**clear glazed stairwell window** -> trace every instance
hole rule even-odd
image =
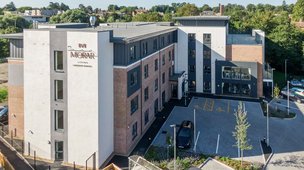
[[[61,133],[64,129],[64,114],[62,113],[65,113],[61,110],[55,110],[55,130],[57,131],[61,131]]]
[[[54,68],[56,72],[64,72],[63,63],[63,52],[61,51],[55,51],[54,54],[54,66],[55,66]]]
[[[55,141],[55,160],[63,160],[64,152],[63,153],[63,148],[64,146],[63,141]]]
[[[63,99],[63,80],[55,80],[55,101],[62,101]]]

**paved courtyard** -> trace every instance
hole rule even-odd
[[[190,107],[175,107],[165,123],[160,130],[151,145],[160,146],[166,146],[166,134],[162,131],[166,131],[171,135],[173,135],[173,129],[169,127],[172,124],[179,124],[184,120],[189,120],[193,121],[193,110],[196,109],[196,114],[197,132],[200,132],[197,145],[197,152],[208,154],[215,154],[216,152],[217,141],[219,135],[219,141],[218,154],[222,156],[228,156],[232,158],[238,158],[237,149],[235,146],[235,140],[232,135],[235,125],[235,121],[234,110],[237,108],[239,101],[234,100],[199,98],[193,98],[189,106]],[[299,109],[304,109],[304,106],[296,106],[293,102],[290,106],[294,107],[293,112],[297,113],[296,119],[286,120],[275,118],[270,118],[270,143],[275,153],[270,162],[268,169],[289,169],[293,168],[298,169],[304,169],[304,118],[302,113]],[[248,121],[251,125],[248,130],[248,139],[250,139],[249,143],[253,146],[252,150],[244,152],[245,160],[256,162],[264,163],[264,161],[259,141],[266,136],[266,118],[262,115],[262,110],[259,103],[251,102],[243,102],[248,115]],[[284,101],[280,104],[284,105]],[[192,147],[189,151],[194,149]]]

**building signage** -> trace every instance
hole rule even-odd
[[[87,46],[87,44],[83,44],[79,43],[78,46],[81,49],[77,50],[71,48],[68,50],[70,53],[70,57],[84,59],[95,59],[96,55],[95,54],[92,50],[86,50]]]
[[[97,55],[96,57],[95,51],[94,53],[93,50],[87,50],[87,44],[78,43],[78,49],[74,49],[70,46],[68,46],[68,51],[70,54],[70,58],[83,59],[85,60],[77,61],[77,64],[72,65],[74,66],[79,67],[92,67],[92,65],[90,65],[88,61],[96,59]]]

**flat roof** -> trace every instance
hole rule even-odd
[[[255,37],[250,35],[251,34],[228,34],[227,40],[227,44],[237,44],[252,45],[257,45],[260,44],[256,42]]]
[[[112,31],[113,31],[113,36],[111,40],[113,42],[121,43],[126,42],[130,42],[148,38],[159,35],[174,31],[178,28],[175,26],[166,26],[171,24],[169,23],[160,23],[162,24],[155,22],[130,22],[128,23],[121,23],[105,24],[94,28],[90,27],[84,28],[69,28],[69,26],[73,26],[82,25],[86,23],[72,23],[50,24],[41,24],[41,26],[45,26],[47,27],[36,29],[30,29],[28,30],[43,31],[47,30],[56,31],[72,31],[89,32]],[[23,33],[19,33],[17,34],[4,34],[0,35],[1,38],[16,39],[23,39]],[[52,28],[47,26],[64,27],[62,28]],[[63,28],[66,26],[68,28]]]
[[[129,42],[133,41],[147,38],[174,31],[178,28],[174,26],[160,26],[156,24],[158,23],[152,23],[154,24],[134,25],[126,25],[115,27],[116,26],[111,27],[113,26],[101,27],[104,29],[108,29],[113,30],[113,41],[116,42]]]
[[[226,21],[230,19],[230,17],[228,16],[186,16],[184,17],[173,17],[174,20],[192,20],[207,21]]]

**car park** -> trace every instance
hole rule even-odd
[[[178,148],[182,149],[186,149],[191,147],[191,146],[193,135],[194,130],[193,129],[193,123],[191,121],[187,120],[182,122],[179,129],[177,133],[176,144]]]

